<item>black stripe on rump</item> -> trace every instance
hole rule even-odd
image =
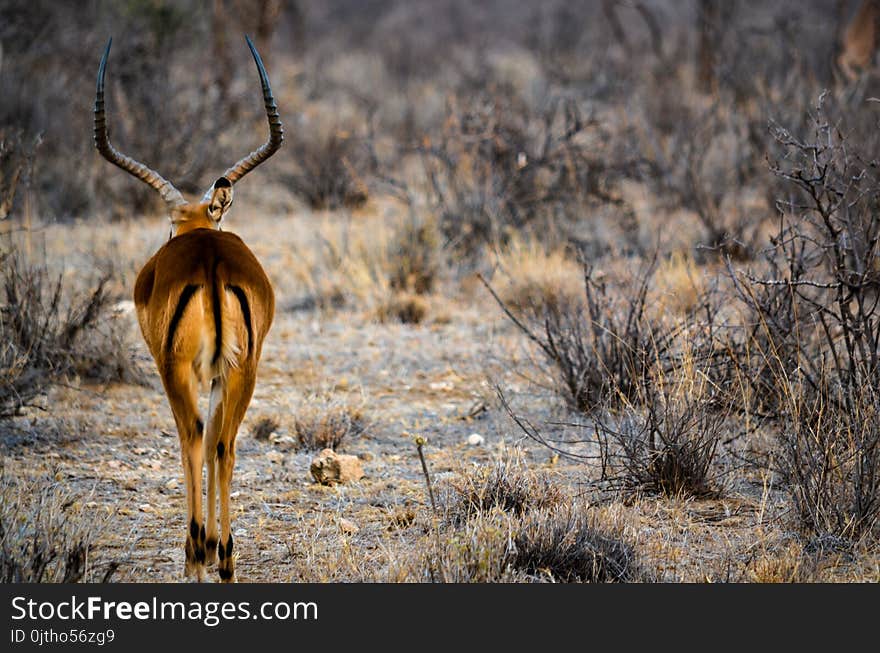
[[[215,329],[215,351],[212,360],[212,364],[216,364],[222,351],[222,338],[221,307],[219,293],[218,282],[216,277],[216,273],[219,262],[219,258],[214,264],[211,276],[212,292],[212,304]]]
[[[183,288],[173,315],[169,325],[168,335],[165,344],[166,352],[170,352],[173,347],[175,334],[187,306],[194,293],[201,287],[197,285],[189,284]]]
[[[253,347],[253,332],[251,320],[251,314],[249,304],[245,292],[241,287],[233,285],[227,285],[226,288],[234,293],[240,304],[246,327],[248,336],[248,356],[252,355]]]

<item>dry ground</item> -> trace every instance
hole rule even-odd
[[[263,262],[278,291],[278,312],[265,346],[256,393],[239,435],[233,493],[233,527],[239,552],[238,573],[242,582],[428,580],[418,559],[433,520],[412,434],[427,437],[426,457],[435,480],[490,462],[511,445],[523,447],[528,465],[550,475],[567,497],[588,502],[595,517],[620,531],[660,581],[880,580],[880,557],[860,551],[809,553],[795,536],[786,499],[770,476],[743,469],[729,477],[723,498],[702,501],[637,497],[601,499],[587,484],[597,476],[589,466],[552,456],[550,451],[526,439],[498,404],[491,386],[498,382],[513,399],[514,407],[538,424],[569,421],[562,404],[540,382],[527,345],[477,284],[446,279],[430,298],[428,319],[420,326],[376,321],[367,290],[348,307],[328,310],[291,310],[314,283],[315,254],[322,238],[346,236],[374,245],[384,239],[386,210],[374,207],[362,215],[297,213],[280,220],[291,208],[283,201],[270,203],[263,213],[246,211],[246,191],[226,225],[243,236]],[[144,346],[135,332],[136,354],[149,374],[149,386],[73,384],[52,390],[45,407],[4,426],[2,444],[6,472],[19,479],[52,476],[73,493],[98,532],[90,562],[96,569],[118,562],[114,580],[144,582],[181,580],[183,565],[184,513],[182,475],[174,423]],[[43,232],[50,256],[71,275],[83,274],[93,252],[113,259],[129,287],[137,267],[167,236],[163,221],[146,221],[50,228]],[[313,483],[308,470],[313,453],[297,451],[290,438],[295,417],[309,407],[346,406],[361,410],[368,427],[361,436],[343,441],[340,451],[361,457],[366,477],[351,486],[324,487]],[[280,424],[268,441],[253,438],[253,426],[267,416]],[[570,437],[570,427],[544,426],[552,436]],[[474,432],[486,438],[483,446],[469,446],[465,440]],[[353,282],[356,272],[329,283]]]

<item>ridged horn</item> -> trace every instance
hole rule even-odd
[[[108,42],[100,63],[97,79],[96,99],[94,112],[95,118],[94,135],[96,148],[107,160],[144,182],[159,192],[162,197],[170,206],[185,205],[186,201],[180,192],[168,181],[156,172],[143,164],[117,151],[110,143],[107,126],[104,97],[104,82],[106,65],[112,42],[112,37]]]
[[[261,58],[250,38],[246,35],[246,42],[252,54],[260,77],[265,107],[270,131],[268,140],[259,148],[237,162],[224,172],[222,176],[229,180],[233,184],[274,154],[281,147],[283,140],[283,129],[276,103],[273,96],[267,73]]]

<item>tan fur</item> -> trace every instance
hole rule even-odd
[[[205,563],[212,562],[215,542],[219,551],[231,541],[229,499],[236,434],[252,395],[263,340],[271,325],[274,313],[274,294],[270,283],[258,260],[236,234],[217,230],[220,218],[231,203],[231,189],[223,188],[222,201],[178,206],[171,214],[177,233],[143,266],[135,285],[135,305],[142,333],[155,360],[178,427],[188,498],[187,524],[197,523],[197,537],[188,532],[186,544],[187,574],[195,574],[201,581],[205,576]],[[198,412],[198,389],[212,386],[212,406],[206,425]],[[234,580],[234,557],[225,555],[218,564],[222,580]],[[202,521],[202,460],[208,469],[207,522]],[[242,304],[232,288],[243,294],[250,313],[251,343]],[[216,512],[217,477],[220,485],[220,531],[218,539]],[[189,299],[175,321],[175,316],[190,287]],[[216,314],[220,314],[219,344],[217,340]],[[198,433],[197,423],[204,424],[204,433]],[[222,444],[223,456],[218,455],[218,446]],[[214,298],[221,304],[215,311]]]
[[[880,19],[880,2],[876,0],[863,0],[860,4],[858,10],[843,32],[840,52],[837,59],[837,65],[849,83],[856,81],[860,75],[873,67],[874,58],[878,44],[878,19]]]

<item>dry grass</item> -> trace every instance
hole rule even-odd
[[[496,278],[495,288],[503,302],[513,311],[540,319],[548,311],[567,310],[571,307],[582,305],[584,298],[584,276],[582,266],[571,258],[564,249],[548,249],[535,239],[513,237],[507,245],[501,249],[498,258],[499,273]]]
[[[438,538],[426,538],[423,545],[425,550],[414,560],[398,560],[396,565],[405,565],[404,576],[416,580],[458,583],[514,582],[574,582],[595,583],[618,582],[643,582],[651,578],[641,566],[633,546],[621,539],[621,533],[598,521],[596,517],[582,507],[567,503],[551,508],[537,509],[520,516],[498,510],[477,515],[451,530],[441,532]]]
[[[438,281],[440,259],[435,228],[429,224],[414,223],[405,218],[389,223],[369,214],[355,221],[322,220],[317,229],[317,239],[306,247],[295,243],[296,253],[292,258],[292,272],[301,289],[296,300],[288,305],[289,310],[337,310],[347,307],[358,308],[379,322],[399,322],[407,324],[419,324],[427,318],[431,304],[429,293]]]
[[[440,495],[445,519],[454,524],[459,524],[476,515],[485,514],[498,510],[520,516],[533,509],[550,508],[561,501],[562,495],[550,476],[530,469],[521,450],[500,450],[492,464],[475,466],[458,472],[443,488]]]
[[[554,478],[545,471],[537,471],[527,465],[523,450],[502,448],[490,464],[459,470],[441,484],[440,493],[442,524],[433,524],[434,534],[425,539],[424,552],[415,557],[396,561],[397,573],[437,582],[628,582],[647,579],[633,546],[627,543],[622,529],[600,521],[595,514],[563,494]]]
[[[252,428],[251,435],[255,440],[269,440],[270,436],[277,431],[280,425],[279,421],[271,417],[263,417],[258,420]]]
[[[418,324],[424,321],[429,313],[430,307],[428,300],[417,294],[405,292],[394,293],[384,302],[378,305],[375,310],[375,316],[381,322],[396,321],[405,324]]]
[[[788,542],[770,550],[761,552],[750,565],[750,572],[748,580],[759,583],[803,583],[817,580],[817,560],[805,551],[803,545],[797,542]]]
[[[35,401],[50,385],[75,376],[100,381],[142,382],[144,376],[133,358],[129,311],[118,306],[111,293],[113,275],[111,271],[91,275],[92,283],[70,283],[50,268],[45,253],[28,257],[20,244],[8,242],[0,252],[2,293],[0,301],[0,416],[14,415]]]
[[[690,253],[680,251],[659,262],[654,278],[655,290],[658,296],[657,313],[671,312],[679,316],[684,316],[692,312],[699,307],[699,303],[706,290],[706,282],[704,274],[699,268]]]
[[[92,582],[110,577],[116,567],[112,564],[103,570],[95,568],[91,559],[94,543],[104,525],[84,503],[84,499],[65,490],[63,485],[50,478],[31,481],[13,478],[5,468],[0,473],[0,583],[76,582]]]
[[[292,429],[298,449],[309,451],[319,451],[326,448],[337,450],[344,441],[351,441],[361,435],[367,427],[367,423],[361,410],[347,406],[332,405],[316,406],[308,405],[300,409],[295,416]]]

